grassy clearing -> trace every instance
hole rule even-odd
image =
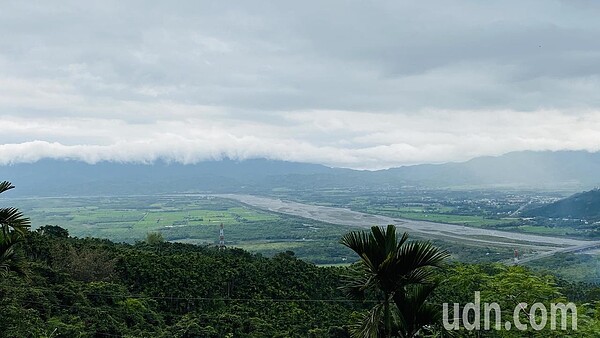
[[[451,208],[439,208],[434,211],[429,211],[422,208],[414,207],[402,207],[398,208],[382,207],[378,207],[376,208],[369,208],[366,212],[374,214],[378,214],[398,218],[402,218],[416,220],[423,220],[428,221],[471,226],[478,227],[484,227],[501,225],[510,223],[515,220],[510,218],[496,219],[487,218],[483,216],[467,215],[457,215],[442,213],[440,212],[448,212],[452,210]]]
[[[241,248],[250,251],[255,252],[274,251],[283,252],[281,251],[291,250],[305,246],[305,243],[297,242],[261,242],[251,243],[247,242],[240,244],[232,244],[232,246]]]
[[[346,267],[351,265],[353,263],[349,263],[343,262],[345,263],[339,263],[321,264],[317,264],[317,266],[322,267]]]
[[[539,226],[528,225],[524,225],[516,228],[523,232],[532,233],[546,235],[569,235],[570,230],[572,232],[573,230],[568,228],[552,227]]]

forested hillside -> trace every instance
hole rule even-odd
[[[528,210],[523,213],[524,216],[535,216],[553,218],[559,218],[580,219],[590,221],[596,221],[600,220],[600,189],[595,189],[593,190],[575,194],[567,198],[559,200],[553,203]]]
[[[215,248],[164,242],[157,235],[133,245],[114,243],[106,240],[69,238],[66,231],[58,227],[46,226],[30,234],[22,248],[28,262],[29,275],[25,278],[11,272],[0,280],[0,336],[9,337],[349,337],[348,328],[356,322],[356,317],[372,306],[372,302],[349,301],[340,290],[347,268],[319,267],[295,258],[290,251],[267,258],[237,249],[219,250]],[[514,305],[516,291],[519,301],[532,303],[570,299],[581,305],[578,333],[570,332],[570,336],[589,337],[599,332],[597,303],[600,298],[600,289],[593,285],[574,285],[545,274],[533,273],[524,268],[495,265],[465,265],[452,263],[439,273],[440,286],[432,297],[433,303],[441,311],[441,302],[471,302],[475,291],[482,291],[482,300],[500,302],[504,309]],[[530,337],[562,337],[566,332],[532,331]],[[519,337],[521,332],[482,332],[481,336]]]
[[[236,337],[301,337],[311,332],[339,332],[348,321],[353,310],[358,308],[344,300],[343,296],[337,288],[340,284],[339,270],[334,268],[321,268],[294,258],[293,253],[283,253],[271,258],[255,256],[241,250],[225,250],[159,241],[153,244],[142,242],[135,245],[116,244],[105,240],[68,238],[44,228],[29,236],[25,249],[31,264],[30,279],[11,276],[2,282],[0,289],[2,320],[0,331],[7,337],[41,337],[57,330],[53,336],[68,337],[109,336],[224,337],[230,334]]]

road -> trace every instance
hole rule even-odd
[[[314,205],[250,195],[230,194],[221,194],[213,196],[236,200],[253,207],[274,212],[311,219],[327,223],[368,228],[374,225],[380,225],[394,224],[400,229],[424,238],[438,238],[444,240],[456,242],[468,242],[475,245],[501,246],[515,248],[522,248],[527,247],[537,252],[523,258],[520,263],[529,262],[549,256],[559,252],[578,252],[600,247],[600,241],[589,241],[560,237],[547,236],[495,230],[442,223],[393,218],[386,216],[369,214],[355,211],[345,208],[330,207]]]
[[[532,203],[533,203],[533,198],[526,203],[524,204],[516,210],[510,214],[510,217],[513,217],[519,215],[519,213]]]
[[[523,264],[530,263],[537,260],[549,257],[555,254],[560,253],[580,253],[591,250],[596,249],[600,247],[600,241],[591,241],[588,243],[577,246],[571,246],[563,248],[556,249],[527,256],[520,259],[516,262],[513,260],[508,260],[503,263],[507,264]]]

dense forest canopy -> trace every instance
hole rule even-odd
[[[141,241],[132,245],[91,238],[84,239],[70,238],[61,227],[45,226],[29,235],[23,249],[29,263],[29,273],[26,277],[12,274],[0,281],[0,331],[3,337],[287,337],[349,337],[349,329],[363,313],[373,305],[373,298],[360,301],[348,299],[340,289],[347,267],[319,267],[295,258],[293,252],[284,252],[269,258],[236,249],[219,250],[211,247],[156,241],[151,244]],[[499,301],[508,308],[516,301],[514,295],[518,293],[520,302],[542,301],[571,300],[580,305],[578,332],[569,332],[570,336],[590,337],[591,332],[600,332],[600,324],[597,320],[600,297],[600,286],[585,284],[575,284],[517,266],[511,267],[492,264],[475,265],[452,263],[439,273],[440,285],[430,299],[440,310],[442,302],[465,304],[473,300],[473,291],[481,290],[483,299]],[[480,336],[518,337],[521,332],[507,331],[481,331]],[[548,337],[555,333],[530,331],[532,337]],[[556,331],[554,336],[561,337],[566,332]]]

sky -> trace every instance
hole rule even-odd
[[[0,164],[32,162],[45,158],[150,163],[157,160],[190,163],[208,160],[261,158],[315,163],[361,169],[376,169],[422,163],[440,163],[523,150],[600,150],[600,3],[596,1],[369,1],[365,0],[245,1],[1,1],[0,12]]]

